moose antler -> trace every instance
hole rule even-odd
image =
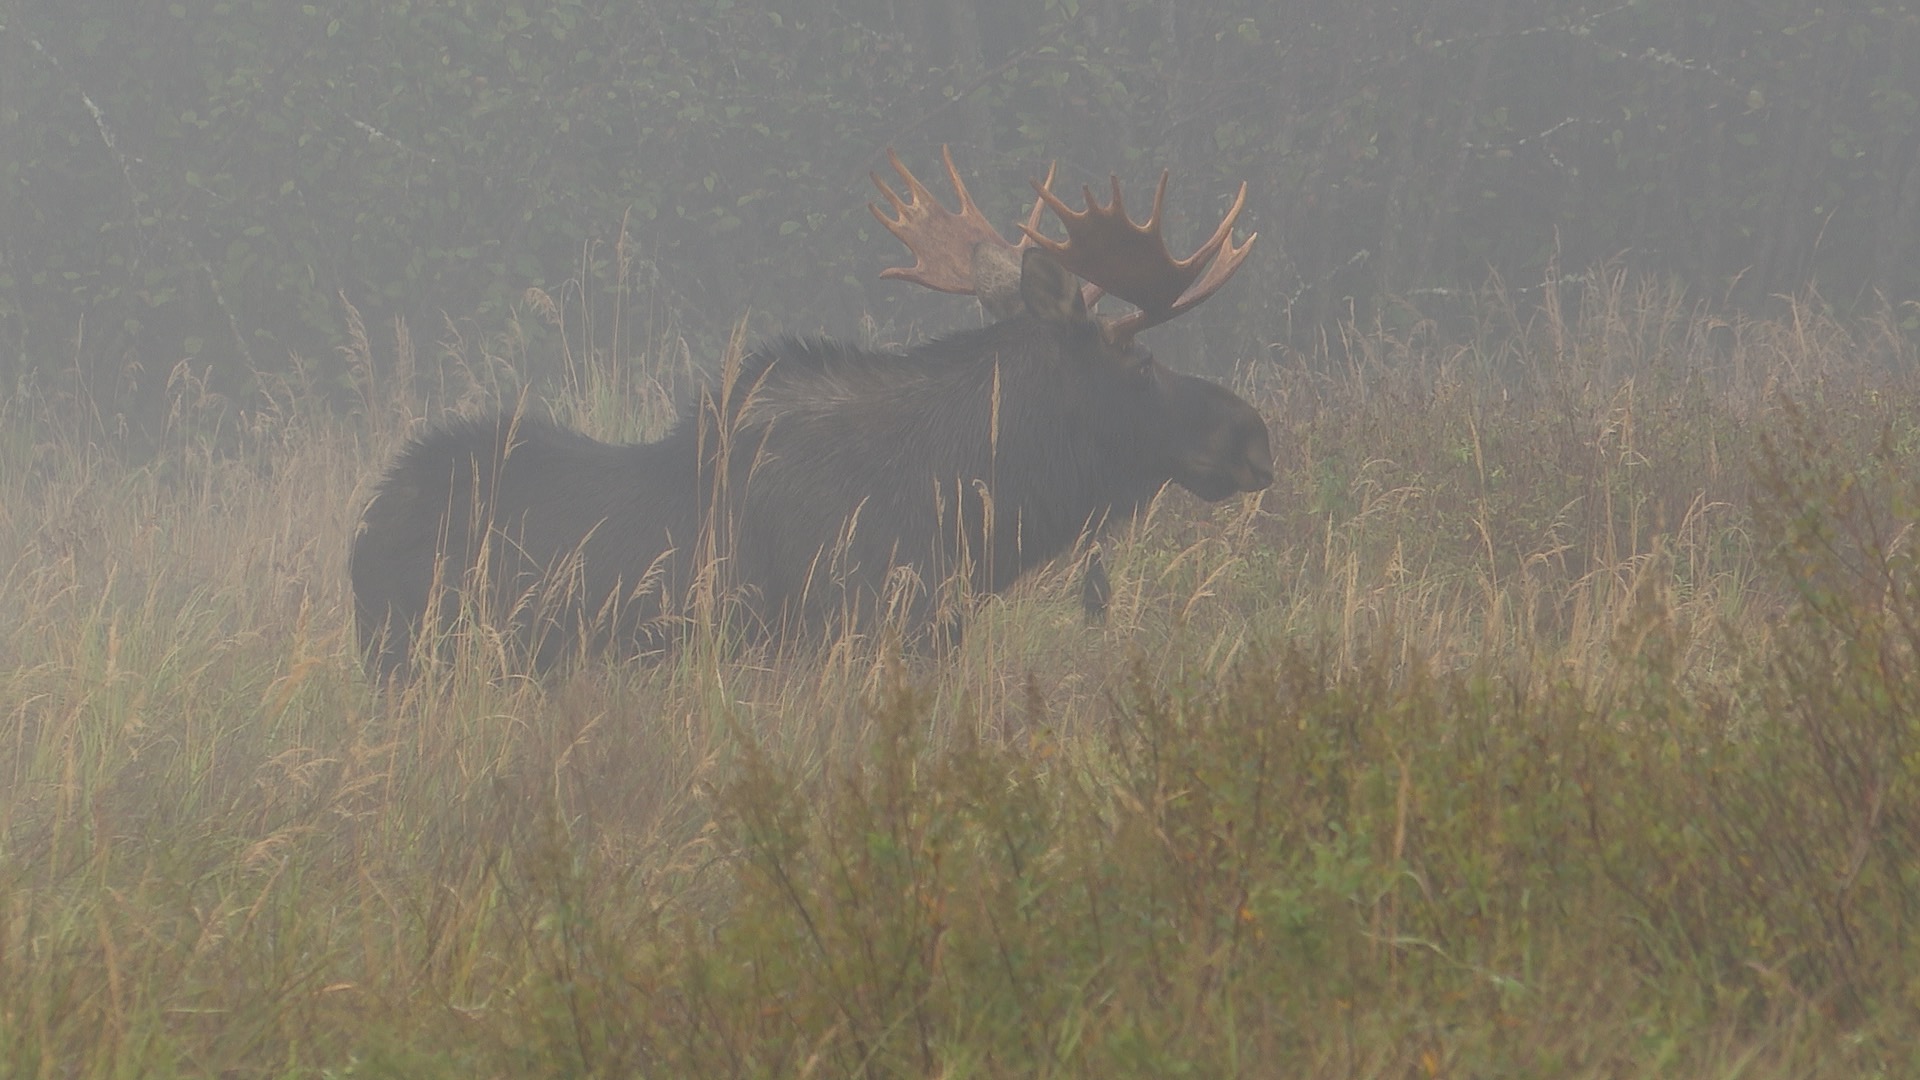
[[[888,230],[905,244],[917,261],[913,267],[892,267],[882,271],[881,278],[906,280],[938,291],[966,294],[977,293],[974,271],[975,249],[983,244],[1015,254],[1010,263],[1017,267],[1019,250],[1032,244],[1023,234],[1018,243],[1009,242],[989,223],[973,201],[954,164],[949,147],[941,147],[945,168],[961,205],[958,213],[947,210],[905,166],[893,150],[888,149],[888,159],[903,181],[911,198],[904,198],[876,174],[869,175],[897,216],[890,218],[877,204],[869,203],[869,210]],[[1026,227],[1038,226],[1043,204],[1037,199]]]
[[[1021,226],[1025,237],[1083,279],[1135,305],[1137,309],[1113,321],[1113,330],[1125,336],[1165,322],[1200,304],[1222,286],[1243,263],[1258,235],[1254,233],[1237,246],[1232,241],[1232,229],[1245,204],[1247,186],[1243,181],[1231,207],[1211,237],[1186,259],[1175,259],[1166,246],[1162,232],[1162,212],[1169,174],[1163,170],[1146,223],[1135,223],[1126,212],[1118,176],[1111,177],[1111,202],[1101,207],[1090,187],[1082,187],[1087,209],[1075,212],[1050,191],[1050,185],[1035,184],[1039,199],[1061,219],[1069,239],[1059,242],[1037,231],[1037,219]]]
[[[870,212],[915,255],[915,266],[883,269],[881,278],[905,280],[939,291],[978,295],[989,312],[1000,318],[1020,311],[1019,282],[1020,251],[1038,245],[1088,284],[1083,293],[1089,307],[1105,291],[1133,304],[1137,310],[1107,322],[1123,338],[1164,322],[1198,305],[1220,288],[1244,262],[1258,233],[1235,246],[1231,230],[1245,205],[1246,186],[1243,182],[1232,206],[1211,237],[1186,259],[1174,259],[1162,237],[1162,212],[1169,175],[1163,170],[1147,222],[1135,224],[1125,211],[1119,179],[1113,176],[1111,203],[1100,206],[1090,188],[1083,188],[1087,209],[1075,212],[1050,191],[1057,170],[1051,165],[1045,180],[1033,182],[1038,196],[1016,242],[1009,242],[989,223],[973,201],[954,164],[949,147],[942,146],[943,163],[961,205],[958,212],[946,209],[889,148],[888,159],[908,190],[905,198],[876,174],[869,174],[894,212],[892,218],[876,204],[869,203]],[[1051,209],[1067,229],[1068,240],[1057,241],[1038,231],[1043,209]]]

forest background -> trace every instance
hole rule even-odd
[[[1161,332],[1182,365],[1218,374],[1324,338],[1340,319],[1444,322],[1466,292],[1496,279],[1520,289],[1607,262],[1674,275],[1703,300],[1752,308],[1810,287],[1840,314],[1920,298],[1920,19],[1910,3],[1809,6],[1792,0],[1590,3],[1454,0],[1425,4],[1152,0],[857,2],[414,0],[383,2],[13,0],[0,6],[0,372],[11,386],[32,375],[78,373],[92,399],[129,407],[184,370],[230,393],[300,363],[317,386],[347,389],[348,304],[375,326],[401,316],[421,338],[493,333],[534,295],[556,299],[605,341],[619,321],[709,363],[743,314],[755,333],[944,330],[974,316],[875,277],[901,254],[865,211],[888,146],[935,180],[938,144],[951,143],[990,218],[1009,225],[1032,198],[1028,182],[1058,160],[1065,192],[1119,173],[1143,204],[1157,171],[1171,167],[1175,248],[1211,226],[1241,179],[1251,187],[1244,227],[1264,235],[1255,259],[1202,319]],[[528,319],[536,362],[548,326]]]

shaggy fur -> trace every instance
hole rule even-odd
[[[1076,281],[1042,254],[1031,253],[1022,271],[1026,313],[902,352],[869,352],[822,340],[781,339],[747,357],[722,406],[709,397],[659,442],[609,445],[527,415],[457,422],[412,442],[384,476],[355,541],[350,563],[360,640],[371,670],[383,677],[407,670],[422,626],[451,628],[461,600],[491,624],[507,627],[524,661],[541,670],[581,650],[633,655],[665,647],[697,572],[716,564],[721,586],[744,599],[753,635],[819,637],[899,618],[910,635],[937,633],[951,624],[949,581],[981,594],[1000,590],[1114,516],[1131,514],[1171,480],[1212,501],[1271,483],[1271,457],[1266,426],[1252,406],[1216,384],[1170,371],[1135,343],[1117,342],[1084,310]]]

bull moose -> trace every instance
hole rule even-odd
[[[1217,384],[1163,367],[1135,336],[1204,302],[1240,267],[1256,236],[1232,242],[1246,186],[1210,238],[1186,259],[1174,259],[1161,237],[1164,172],[1144,225],[1127,215],[1117,177],[1106,206],[1085,188],[1086,209],[1073,211],[1044,183],[1016,244],[986,222],[945,151],[942,155],[961,208],[951,212],[889,151],[908,195],[873,177],[893,213],[869,207],[916,259],[881,276],[978,297],[995,322],[900,351],[875,351],[821,339],[782,338],[752,351],[656,442],[606,444],[528,413],[453,422],[412,440],[381,479],[352,545],[350,568],[358,636],[370,671],[383,679],[412,671],[419,638],[456,628],[461,610],[504,633],[517,662],[542,671],[578,653],[642,654],[666,647],[692,592],[720,587],[739,600],[749,634],[772,642],[874,629],[889,620],[922,637],[948,625],[953,592],[997,592],[1117,515],[1133,513],[1170,481],[1209,501],[1267,488],[1273,476],[1268,430],[1253,406]],[[1117,318],[1091,313],[1103,291],[1134,305]],[[1040,232],[1043,207],[1065,226],[1065,242]]]

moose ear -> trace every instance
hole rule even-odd
[[[1073,324],[1087,321],[1088,313],[1077,279],[1048,253],[1036,247],[1028,247],[1023,254],[1020,277],[1020,294],[1028,311],[1045,321],[1060,324]]]

